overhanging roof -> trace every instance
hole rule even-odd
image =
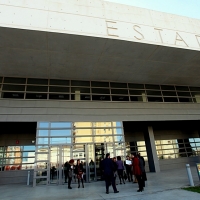
[[[69,79],[109,81],[142,83],[159,84],[170,84],[200,86],[200,51],[177,48],[148,44],[118,40],[95,37],[37,31],[26,30],[0,27],[0,76],[28,77],[41,78]]]

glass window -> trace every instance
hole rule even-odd
[[[38,79],[32,78],[28,78],[27,84],[31,84],[44,85],[48,85],[48,80],[46,79]]]
[[[190,92],[177,92],[178,96],[185,96],[190,97],[190,95],[191,97]]]
[[[164,90],[175,90],[174,86],[168,85],[161,85],[161,89]]]
[[[47,94],[37,93],[26,93],[26,99],[47,99]]]
[[[190,87],[190,90],[193,91],[200,91],[200,87]]]
[[[179,91],[189,91],[189,90],[188,86],[176,86],[176,90]]]
[[[51,122],[50,125],[51,128],[71,128],[72,124],[71,122]]]
[[[128,90],[118,89],[111,89],[111,93],[114,94],[128,94]]]
[[[93,122],[93,126],[97,128],[97,127],[101,128],[99,127],[104,127],[102,128],[107,127],[112,127],[112,123],[110,122]]]
[[[70,100],[70,95],[66,94],[49,94],[49,99],[51,99],[54,100],[52,99],[57,100]]]
[[[177,95],[176,92],[166,91],[162,91],[163,96],[176,96]]]
[[[93,142],[93,137],[86,137],[82,136],[84,137],[77,137],[73,138],[73,143],[82,143]]]
[[[74,122],[73,127],[74,128],[79,128],[88,127],[92,127],[92,122]]]
[[[71,82],[71,86],[88,86],[89,87],[90,86],[90,82],[88,81],[76,81],[72,80]]]
[[[92,93],[103,94],[110,94],[110,90],[108,89],[96,88],[92,88]]]
[[[7,91],[25,91],[25,85],[5,85],[4,83],[3,88],[2,90]]]
[[[37,161],[46,160],[48,160],[48,154],[36,154],[36,156],[35,156]]]
[[[49,124],[49,122],[38,122],[38,127],[41,128],[48,128]]]
[[[48,144],[48,138],[38,138],[38,144]]]
[[[136,96],[141,95],[145,95],[145,90],[129,90],[130,95],[138,95]]]
[[[58,92],[65,93],[69,93],[69,87],[60,87],[50,86],[49,88],[49,92]]]
[[[74,129],[73,132],[73,136],[88,136],[86,135],[92,136],[92,129]]]
[[[97,101],[110,101],[110,96],[108,95],[92,95],[92,100]]]
[[[48,130],[38,130],[38,136],[48,136]]]
[[[109,87],[109,83],[107,82],[100,82],[92,81],[91,84],[92,87]]]
[[[71,137],[65,137],[61,138],[50,138],[50,144],[64,144],[69,143],[67,144],[71,143]]]
[[[129,88],[138,89],[144,89],[144,85],[142,84],[134,84],[130,83],[128,84]]]
[[[81,93],[90,93],[90,88],[84,88],[72,87],[71,90],[72,93],[80,94]]]
[[[163,101],[162,97],[147,97],[149,103],[150,102],[163,102]]]
[[[161,96],[161,91],[152,91],[148,90],[146,91],[147,95],[150,95]]]
[[[122,122],[111,122],[113,123],[113,127],[122,127],[122,125],[123,127]]]
[[[147,102],[147,98],[144,94],[144,96],[130,96],[131,101],[133,101],[137,102],[138,101],[143,102]]]
[[[50,136],[58,136],[56,137],[61,136],[71,136],[71,130],[50,130]]]
[[[26,151],[35,151],[35,146],[24,146],[23,150]]]
[[[26,83],[26,79],[24,78],[16,78],[4,77],[4,83],[12,83],[21,84],[25,84]]]
[[[114,128],[113,131],[114,131],[113,134],[116,135],[123,135],[123,129],[119,128]]]
[[[69,80],[62,80],[50,79],[50,85],[56,85],[69,86]]]
[[[41,92],[47,92],[48,91],[48,87],[46,86],[27,86],[27,87],[26,91],[30,91]]]
[[[160,90],[160,86],[158,85],[154,85],[146,84],[145,87],[147,89],[153,89]]]
[[[191,92],[192,96],[195,97],[200,98],[200,92]]]
[[[94,142],[97,143],[102,143],[107,142],[105,143],[112,142],[113,142],[113,136],[98,136],[94,137]]]
[[[112,129],[110,128],[106,128],[102,129],[94,129],[94,135],[112,135]]]
[[[122,83],[112,82],[110,83],[110,87],[115,88],[127,88],[127,84],[126,83]]]
[[[2,83],[3,78],[1,76],[0,79],[0,83]]]
[[[191,98],[179,98],[179,102],[193,102],[193,99]]]
[[[129,101],[129,97],[127,96],[112,96],[112,101]]]
[[[24,99],[24,93],[14,92],[3,92],[2,94],[2,98],[9,98],[20,99]]]

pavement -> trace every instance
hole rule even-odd
[[[181,188],[190,186],[185,167],[180,169],[172,170],[166,170],[159,173],[147,173],[147,179],[146,186],[143,192],[137,192],[138,187],[137,183],[132,183],[126,182],[126,184],[116,186],[120,193],[113,193],[112,187],[109,194],[105,194],[105,183],[101,182],[85,183],[85,188],[77,188],[77,184],[72,184],[72,190],[67,189],[67,185],[43,186],[38,186],[34,187],[23,185],[18,184],[12,185],[0,185],[0,200],[60,200],[69,199],[78,200],[76,199],[83,200],[122,200],[120,199],[127,200],[133,199],[136,200],[174,200],[172,199],[181,200],[200,200],[200,194],[183,190]],[[198,177],[197,172],[195,167],[191,167],[192,174],[195,185],[200,185],[200,182]]]

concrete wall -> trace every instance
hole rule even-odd
[[[108,2],[101,0],[43,0],[17,0],[13,1],[5,0],[0,2],[0,26],[24,29],[64,33],[83,35],[107,38],[113,38],[119,40],[133,41],[143,43],[155,44],[173,47],[179,47],[189,49],[200,50],[200,20],[165,13],[124,5]]]
[[[14,170],[12,171],[0,171],[0,185],[13,184],[22,184],[26,185],[27,183],[28,171],[30,171],[30,184],[34,183],[33,182],[33,170]]]
[[[174,103],[152,103],[112,102],[77,102],[55,101],[47,100],[49,101],[35,100],[14,100],[0,99],[0,121],[35,121],[33,122],[42,121],[151,121],[174,120],[200,120],[200,104]]]

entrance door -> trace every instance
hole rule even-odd
[[[54,184],[59,185],[64,184],[65,180],[64,169],[64,164],[65,162],[70,160],[71,154],[71,146],[59,145],[61,146],[50,146],[49,151],[50,149],[50,160],[49,158],[50,166],[50,174],[48,178],[49,178],[49,184]]]

